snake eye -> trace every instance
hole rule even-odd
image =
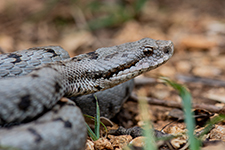
[[[145,46],[143,50],[143,53],[147,56],[151,56],[153,53],[153,48],[149,46]]]

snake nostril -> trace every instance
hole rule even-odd
[[[169,54],[171,50],[170,47],[165,47],[163,51],[164,51],[165,54]]]

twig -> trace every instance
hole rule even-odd
[[[206,78],[194,76],[190,76],[180,75],[180,74],[176,76],[177,79],[184,82],[193,83],[200,83],[204,85],[215,86],[220,86],[225,87],[225,81],[221,80]]]
[[[182,104],[174,101],[170,101],[164,100],[153,98],[147,97],[148,104],[152,105],[156,105],[168,107],[173,108],[177,108],[181,109],[182,108]],[[219,107],[212,105],[208,104],[204,104],[200,103],[202,104],[193,103],[192,106],[195,109],[203,109],[208,111],[212,113],[214,113],[225,114],[225,107]],[[138,101],[138,99],[137,95],[133,92],[132,91],[131,97],[134,101]]]

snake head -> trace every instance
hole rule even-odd
[[[121,52],[116,51],[118,52],[117,57],[121,59],[118,61],[122,64],[118,66],[115,65],[114,69],[110,71],[116,73],[111,73],[109,79],[114,80],[114,82],[118,82],[126,81],[139,75],[143,73],[151,70],[154,69],[168,61],[172,56],[174,51],[174,47],[172,42],[170,41],[160,40],[156,40],[149,38],[145,38],[138,41],[129,43],[123,44],[117,47]],[[112,60],[112,63],[116,61]],[[122,57],[125,56],[125,58]]]
[[[143,71],[148,71],[153,69],[163,64],[169,60],[172,56],[174,51],[174,47],[172,42],[171,41],[159,40],[154,40],[149,38],[145,38],[139,41],[141,46],[140,49],[142,52],[139,53],[141,57],[141,59],[137,62],[136,63],[136,67],[143,67]],[[141,68],[140,70],[142,70]]]
[[[95,92],[100,90],[104,90],[129,80],[143,73],[158,67],[163,64],[170,59],[173,54],[174,49],[172,41],[156,40],[149,38],[145,38],[138,41],[123,44],[111,47],[100,48],[93,52],[88,53],[77,56],[71,59],[67,70],[71,70],[71,73],[66,72],[67,76],[70,75],[68,78],[70,79],[71,87],[69,91],[73,91],[70,93],[82,94],[86,94]]]

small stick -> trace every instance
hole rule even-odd
[[[200,83],[204,85],[215,86],[220,86],[225,87],[225,81],[221,80],[207,78],[194,76],[188,76],[179,74],[179,75],[176,76],[177,79],[184,82],[191,83]]]
[[[177,108],[181,109],[182,108],[182,104],[174,101],[168,101],[154,98],[153,98],[148,97],[144,99],[147,99],[148,103],[148,104],[153,105],[157,105],[167,107],[173,108]],[[214,113],[225,114],[225,107],[218,107],[213,105],[205,104],[201,104],[193,103],[192,106],[194,109],[203,109],[208,111],[212,113]],[[133,92],[132,91],[131,97],[134,101],[138,101],[138,99],[137,95]]]

